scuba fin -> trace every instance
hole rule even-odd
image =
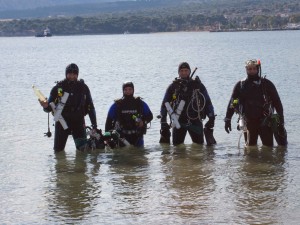
[[[159,142],[159,143],[164,144],[165,143],[166,144],[170,144],[170,138],[167,138],[163,136],[161,136]]]
[[[213,129],[208,128],[204,128],[204,134],[206,141],[206,142],[208,146],[212,146],[212,145],[216,144],[216,141],[213,135]]]
[[[170,144],[170,141],[171,133],[169,129],[164,129],[160,131],[161,136],[159,142],[159,143],[163,143]]]
[[[278,114],[273,114],[270,119],[271,121],[269,123],[271,127],[274,134],[274,137],[278,145],[283,146],[287,146],[288,143],[287,138],[287,133],[285,128],[283,124],[280,124],[280,118]]]
[[[278,132],[274,132],[274,136],[276,141],[278,145],[283,146],[287,146],[288,143],[287,138],[287,133],[285,128],[283,126],[282,128],[278,128],[277,131]]]

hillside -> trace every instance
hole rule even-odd
[[[298,29],[300,21],[300,4],[298,0],[191,0],[138,0],[136,1],[127,1],[79,4],[80,5],[55,6],[50,7],[15,11],[15,18],[4,16],[8,11],[1,12],[2,22],[0,19],[0,36],[31,36],[42,31],[45,27],[49,27],[54,35],[109,34],[118,34],[126,32],[135,33],[168,32],[184,31],[251,30],[272,30],[285,29],[289,27],[294,27]]]
[[[84,17],[100,15],[104,13],[132,13],[148,11],[150,10],[163,11],[168,15],[170,10],[180,14],[185,13],[197,13],[220,14],[232,13],[241,15],[245,12],[253,10],[260,10],[267,14],[272,14],[279,12],[292,14],[300,12],[300,4],[299,0],[25,0],[0,0],[0,19],[22,19],[45,18],[84,16]]]

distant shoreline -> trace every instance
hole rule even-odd
[[[299,28],[278,28],[262,29],[223,29],[213,30],[209,30],[209,32],[242,32],[259,31],[279,31],[296,30],[300,30],[300,26]]]
[[[2,37],[44,37],[63,36],[76,36],[95,35],[129,35],[148,34],[160,34],[183,33],[187,33],[191,32],[191,33],[195,32],[199,33],[204,32],[218,33],[233,32],[246,32],[265,31],[287,31],[300,30],[300,28],[281,28],[283,29],[277,28],[279,29],[220,29],[216,30],[212,29],[213,30],[202,30],[174,31],[167,31],[163,32],[163,31],[158,32],[138,33],[133,33],[135,32],[125,34],[123,33],[104,33],[84,34],[86,33],[78,34],[53,34],[46,36],[42,34],[38,35],[39,34],[27,35],[0,35],[0,39]]]

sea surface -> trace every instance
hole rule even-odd
[[[20,37],[0,38],[0,94],[1,98],[0,155],[0,224],[190,224],[281,224],[296,225],[300,223],[300,87],[300,31],[242,32],[220,33],[198,32],[86,36],[54,36],[50,38]],[[53,150],[53,138],[44,137],[47,127],[47,115],[41,108],[31,87],[34,83],[47,97],[55,82],[65,77],[65,66],[70,63],[77,63],[80,69],[79,76],[90,88],[96,109],[99,128],[103,129],[108,109],[114,100],[122,96],[122,82],[133,81],[135,86],[135,95],[143,97],[150,107],[155,117],[145,137],[145,147],[141,149],[106,149],[85,153],[77,152],[71,136],[63,153],[55,154]],[[244,148],[244,140],[239,140],[240,132],[235,129],[237,116],[233,117],[232,124],[233,130],[229,135],[225,132],[223,119],[234,84],[245,77],[244,61],[254,58],[261,60],[263,76],[267,76],[276,86],[283,104],[289,144],[287,148],[279,147],[267,148],[258,143],[258,147]],[[214,134],[218,144],[212,147],[193,144],[188,136],[184,145],[176,147],[158,144],[160,123],[156,117],[166,88],[177,75],[177,66],[182,61],[188,61],[192,69],[198,68],[196,74],[206,86],[217,113]],[[54,133],[53,121],[50,116],[50,131]],[[88,117],[85,122],[90,125]]]

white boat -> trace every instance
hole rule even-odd
[[[51,30],[47,27],[48,28],[44,29],[45,30],[41,33],[34,35],[37,37],[51,37],[52,35]]]

